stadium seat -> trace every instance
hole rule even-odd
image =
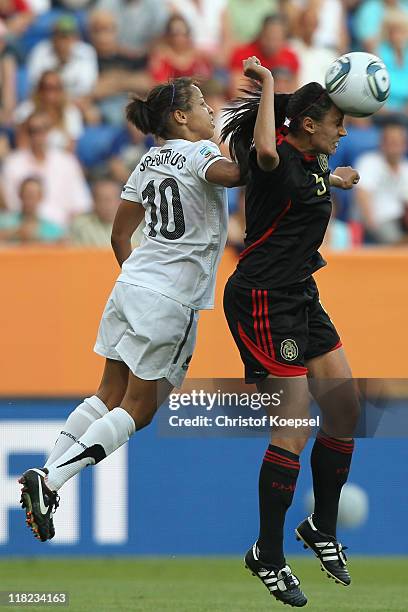
[[[113,144],[118,137],[123,128],[107,125],[101,125],[97,126],[90,126],[86,127],[77,144],[76,154],[83,165],[89,169],[107,160],[112,154],[112,150]]]

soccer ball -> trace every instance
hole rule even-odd
[[[363,52],[351,52],[340,57],[331,64],[326,73],[325,82],[327,91],[334,104],[346,114],[355,117],[367,117],[378,111],[385,103],[389,95],[390,89],[390,78],[386,67],[382,60],[375,55]]]
[[[368,496],[364,489],[357,485],[352,483],[346,483],[343,487],[340,496],[338,518],[338,524],[340,527],[351,528],[355,528],[359,527],[365,523],[368,517],[369,511],[369,503]]]
[[[358,485],[351,483],[346,483],[343,487],[340,496],[338,518],[338,526],[344,528],[357,528],[362,526],[367,520],[369,513],[369,500],[366,491]],[[305,507],[308,514],[313,513],[314,501],[314,496],[313,491],[311,488],[306,494],[304,500]]]

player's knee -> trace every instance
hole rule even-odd
[[[342,438],[347,437],[353,437],[360,418],[360,403],[357,397],[351,396],[343,402],[342,409],[323,411],[322,429],[329,435],[333,437],[338,437]]]
[[[278,438],[280,437],[272,437],[272,444],[285,449],[297,455],[300,455],[306,445],[310,435],[304,434],[306,435],[301,435],[290,437]]]
[[[357,426],[359,420],[360,414],[360,405],[358,401],[354,402],[351,402],[346,408],[343,415],[344,423],[344,427],[350,436],[355,436],[355,430]]]

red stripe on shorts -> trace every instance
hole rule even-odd
[[[267,290],[264,290],[264,300],[265,320],[265,324],[267,332],[269,346],[270,350],[269,352],[272,357],[275,358],[275,353],[271,334],[269,318],[268,313],[268,301]]]
[[[252,312],[254,328],[255,336],[257,345],[260,347],[260,340],[258,330],[257,311],[257,307],[256,290],[252,288],[252,298],[253,308]]]
[[[290,377],[306,375],[308,371],[307,368],[300,366],[283,364],[272,357],[263,352],[247,335],[239,322],[238,323],[238,332],[242,341],[249,351],[265,369],[266,371],[275,376],[286,377]]]
[[[268,345],[267,347],[266,337],[264,329],[263,310],[262,290],[258,290],[258,294],[259,316],[259,327],[261,335],[262,341],[262,346],[259,347],[262,349],[268,354]]]
[[[335,346],[328,351],[329,352],[335,351],[336,350],[342,347],[342,342],[340,339]]]

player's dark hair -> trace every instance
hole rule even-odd
[[[249,154],[253,141],[253,134],[262,92],[259,86],[253,91],[242,90],[245,96],[236,99],[232,108],[225,109],[225,114],[228,119],[221,130],[221,141],[225,142],[229,137],[229,149],[231,158],[239,164],[242,177],[247,175]],[[303,118],[307,116],[319,122],[333,105],[333,104],[325,89],[317,81],[305,85],[291,94],[274,94],[275,128],[283,127],[285,119],[289,119],[290,123],[286,130],[293,134],[298,134],[301,129]]]
[[[180,77],[169,83],[157,85],[150,91],[146,100],[135,97],[132,100],[126,107],[126,119],[146,135],[150,133],[163,138],[169,137],[169,121],[172,111],[178,109],[183,111],[187,111],[191,110],[191,99],[193,92],[192,87],[193,83],[192,79],[184,77]]]

